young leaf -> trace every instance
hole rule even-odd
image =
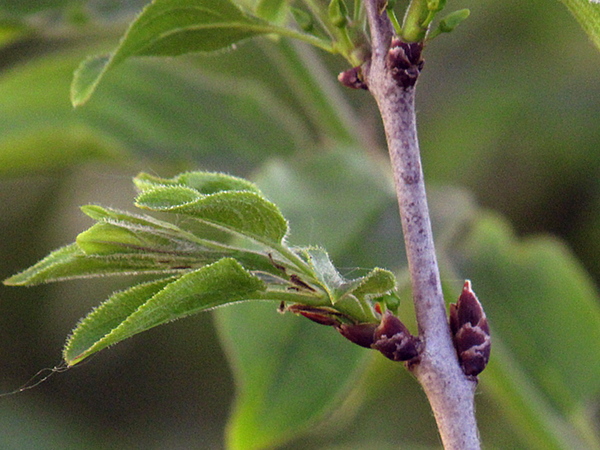
[[[241,40],[273,31],[267,23],[244,13],[231,0],[155,0],[148,5],[131,25],[115,51],[110,55],[99,56],[86,59],[76,71],[71,90],[71,99],[74,106],[79,106],[87,101],[103,76],[109,69],[133,56],[175,56],[192,52],[209,52],[228,47]]]
[[[235,260],[227,258],[184,275],[174,281],[164,280],[135,287],[114,295],[80,323],[71,336],[64,351],[64,358],[69,365],[74,365],[94,353],[134,335],[167,322],[229,303],[255,298],[266,288],[262,281],[248,272]]]
[[[171,277],[165,279],[157,280],[137,285],[123,291],[114,294],[79,323],[73,333],[68,339],[63,352],[65,360],[70,364],[76,363],[77,355],[83,355],[92,347],[123,322],[147,301],[176,279]]]
[[[151,274],[180,272],[184,268],[192,268],[214,260],[200,260],[198,256],[184,256],[157,254],[130,254],[125,257],[121,255],[99,256],[87,256],[75,243],[56,250],[33,266],[5,280],[3,284],[14,286],[30,286],[45,283],[81,278],[110,275],[127,275],[147,273]]]
[[[365,298],[372,299],[375,297],[379,297],[389,293],[396,288],[396,278],[393,273],[387,270],[379,268],[375,268],[366,275],[357,279],[353,280],[345,286],[346,294],[351,294],[359,298]]]
[[[161,231],[150,228],[145,229],[135,226],[119,225],[108,223],[97,223],[77,236],[76,242],[80,249],[87,255],[107,255],[137,253],[149,254],[151,253],[181,255],[193,255],[209,250],[188,240],[179,239]]]
[[[136,200],[136,206],[154,211],[184,214],[206,223],[212,224],[264,243],[277,245],[281,243],[288,230],[287,223],[276,206],[253,192],[233,191],[226,191],[208,195],[203,195],[194,189],[183,186],[162,186],[141,193]]]
[[[149,174],[143,173],[138,174],[134,179],[134,183],[141,192],[163,186],[185,186],[196,190],[202,194],[207,195],[223,191],[248,191],[263,195],[255,184],[245,179],[228,175],[222,173],[206,172],[186,172],[170,179],[161,178]]]

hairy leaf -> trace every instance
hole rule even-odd
[[[345,286],[346,293],[350,293],[355,296],[361,298],[370,298],[382,296],[390,292],[396,288],[396,277],[390,271],[380,268],[376,268],[364,276],[353,280]]]
[[[144,284],[116,294],[85,318],[74,331],[64,350],[64,357],[69,365],[73,365],[100,350],[141,332],[170,321],[226,304],[255,298],[266,288],[263,282],[245,270],[239,263],[232,259],[222,260],[182,276],[174,281],[165,280]]]
[[[117,48],[112,54],[87,58],[76,71],[72,86],[71,95],[72,103],[76,106],[86,103],[107,70],[133,56],[175,56],[192,52],[208,52],[226,48],[241,40],[274,31],[266,23],[241,11],[234,3],[228,0],[153,0],[131,25]]]
[[[77,236],[76,243],[83,252],[88,255],[106,255],[128,253],[150,253],[182,255],[196,255],[209,250],[204,247],[196,245],[192,242],[174,237],[151,228],[132,227],[123,226],[107,223],[98,223]]]
[[[255,184],[247,180],[221,173],[207,172],[186,172],[173,178],[167,179],[158,177],[144,173],[141,173],[134,178],[134,183],[141,192],[163,186],[185,186],[196,190],[202,194],[207,195],[223,191],[248,191],[263,195]]]
[[[253,192],[231,191],[226,191],[208,195],[203,195],[194,189],[183,186],[162,186],[143,192],[136,198],[136,206],[155,211],[177,213],[187,215],[201,221],[212,224],[264,243],[280,244],[288,230],[287,223],[275,205]]]
[[[35,265],[5,280],[3,284],[16,286],[33,285],[44,283],[97,276],[114,275],[130,275],[148,273],[152,274],[180,272],[184,268],[197,267],[212,260],[201,260],[196,256],[192,257],[158,254],[143,254],[131,255],[93,256],[86,255],[75,243],[56,250]]]

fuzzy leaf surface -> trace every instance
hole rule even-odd
[[[182,257],[148,254],[129,255],[125,257],[118,256],[98,257],[87,256],[75,243],[56,250],[34,265],[23,271],[5,280],[3,284],[15,286],[29,286],[44,283],[97,276],[114,275],[130,275],[134,274],[175,272],[179,271],[178,267],[188,267],[198,263],[198,257]]]
[[[73,365],[96,352],[141,332],[170,321],[227,304],[255,298],[265,289],[264,283],[245,270],[239,263],[232,259],[223,259],[215,263],[184,275],[174,281],[162,280],[137,286],[114,295],[82,321],[74,331],[64,351],[64,358],[69,365]]]
[[[221,173],[209,172],[187,172],[171,178],[161,178],[145,173],[141,173],[134,178],[134,183],[138,189],[142,192],[160,187],[169,186],[184,186],[194,189],[203,195],[207,195],[223,191],[247,191],[262,195],[261,192],[255,184],[247,180]]]
[[[276,206],[254,192],[234,191],[226,191],[205,195],[194,189],[183,186],[163,186],[142,192],[136,199],[136,206],[154,211],[183,214],[251,238],[265,243],[280,244],[287,232],[288,228],[287,223]]]

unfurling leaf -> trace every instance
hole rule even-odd
[[[224,191],[247,191],[262,195],[262,193],[255,184],[247,180],[222,173],[206,172],[195,171],[197,172],[186,172],[169,179],[157,177],[146,173],[141,173],[136,176],[133,181],[137,189],[141,192],[164,186],[183,186],[191,188],[205,195],[211,194]]]
[[[194,189],[181,186],[163,186],[144,192],[136,198],[136,206],[154,211],[184,214],[200,221],[214,225],[257,240],[262,243],[280,244],[287,232],[287,223],[276,206],[254,192],[228,191],[208,195],[204,195]]]

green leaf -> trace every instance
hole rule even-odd
[[[194,189],[202,194],[207,195],[223,191],[248,191],[263,195],[255,184],[247,180],[221,173],[209,172],[186,172],[173,178],[167,179],[158,177],[144,173],[141,173],[134,178],[134,183],[141,192],[159,187],[168,186],[184,186]]]
[[[355,279],[350,283],[346,292],[360,298],[366,298],[371,299],[375,297],[379,297],[389,293],[397,287],[396,278],[393,273],[387,270],[379,268],[375,268],[365,276]]]
[[[87,255],[108,255],[128,253],[150,254],[197,255],[208,249],[187,240],[179,239],[151,228],[143,229],[137,227],[131,228],[108,223],[98,223],[77,236],[76,242],[80,249]]]
[[[182,276],[175,281],[163,280],[138,286],[114,295],[83,320],[74,331],[64,351],[64,359],[71,366],[100,350],[141,332],[170,321],[227,304],[255,298],[265,287],[263,282],[246,271],[239,263],[232,259],[224,259],[213,264]]]
[[[227,431],[228,448],[232,450],[242,450],[272,448],[297,436],[306,431],[331,410],[339,407],[375,354],[366,349],[351,344],[329,327],[318,325],[300,317],[277,314],[275,306],[263,303],[237,305],[217,311],[218,328],[233,366],[238,388],[234,408]]]
[[[51,282],[108,275],[133,275],[147,273],[151,274],[180,272],[184,269],[199,266],[203,263],[213,262],[216,258],[207,261],[206,258],[200,259],[196,256],[189,257],[159,254],[130,254],[125,257],[121,255],[115,255],[100,257],[87,256],[76,244],[71,244],[55,251],[31,267],[5,280],[3,284],[14,286],[28,286]]]
[[[563,417],[561,426],[573,433],[593,418],[582,415],[586,401],[600,393],[600,347],[589,342],[600,342],[600,299],[594,284],[567,248],[557,240],[547,237],[517,241],[507,224],[496,217],[487,216],[477,222],[464,245],[465,251],[460,257],[462,273],[472,280],[474,288],[485,309],[492,331],[492,362],[496,343],[502,346],[502,362],[494,363],[490,380],[486,380],[486,371],[481,376],[484,387],[488,382],[494,384],[491,388],[500,403],[509,408],[509,413],[517,417],[531,416],[544,425],[536,428],[552,435],[557,428],[558,418]],[[524,437],[531,432],[527,420],[521,423],[516,419],[515,424]],[[531,392],[537,392],[537,403],[530,403]],[[515,380],[509,390],[505,380]],[[532,438],[544,444],[546,437]],[[521,373],[516,379],[511,368]],[[589,434],[585,430],[579,437]]]
[[[111,55],[103,55],[97,56],[89,57],[82,62],[75,72],[74,75],[70,93],[71,101],[74,106],[79,106],[85,103],[95,90],[103,74],[107,70]]]
[[[228,0],[153,0],[131,25],[115,51],[110,56],[99,56],[86,59],[76,71],[72,86],[71,99],[74,106],[79,106],[87,101],[106,72],[114,66],[133,56],[175,56],[192,52],[208,52],[226,48],[241,40],[274,31],[267,24],[242,12],[234,3]]]
[[[280,245],[288,230],[287,223],[276,206],[253,192],[233,191],[226,191],[208,195],[203,195],[194,189],[183,186],[162,186],[143,192],[136,198],[136,206],[154,211],[184,214],[203,222],[215,225],[266,244]]]
[[[5,68],[0,77],[0,175],[16,175],[33,171],[58,170],[92,160],[113,161],[120,165],[134,157],[141,157],[150,164],[206,163],[208,157],[217,167],[233,160],[240,167],[248,168],[272,154],[283,155],[308,146],[317,137],[308,130],[306,120],[290,101],[276,96],[275,87],[255,79],[275,70],[260,52],[250,43],[236,55],[235,62],[226,61],[232,54],[212,55],[202,58],[174,60],[165,65],[163,61],[144,59],[133,60],[116,71],[104,82],[98,95],[82,109],[74,111],[68,100],[70,79],[78,63],[90,49],[76,49]],[[217,103],[220,108],[206,108]]]
[[[123,291],[114,294],[79,323],[73,333],[67,341],[64,351],[64,359],[70,364],[74,364],[81,360],[80,355],[84,355],[108,334],[122,323],[152,297],[176,279],[171,277],[164,279],[140,284]]]
[[[397,208],[391,178],[381,177],[381,167],[366,155],[354,149],[343,148],[332,151],[322,151],[318,157],[308,159],[303,157],[286,162],[280,159],[269,160],[257,175],[255,180],[268,197],[281,208],[285,216],[294,226],[290,239],[293,244],[323,246],[331,255],[338,255],[353,245],[372,244],[370,238],[376,228],[374,224],[387,207]],[[392,248],[394,254],[392,260],[397,263],[398,253],[402,254],[402,249],[399,245],[396,250]],[[391,250],[388,242],[385,248],[379,249],[382,253]]]
[[[201,228],[195,229],[193,233],[186,231],[171,223],[158,220],[149,216],[142,216],[94,205],[88,205],[81,208],[87,215],[100,222],[78,236],[77,244],[87,256],[103,256],[109,265],[112,260],[117,268],[124,261],[132,261],[141,260],[150,264],[148,270],[152,269],[169,272],[197,268],[216,261],[224,257],[232,257],[238,260],[248,269],[280,275],[278,269],[274,266],[266,253],[258,253],[229,245],[218,240],[213,240],[214,234]]]
[[[561,0],[575,17],[588,35],[596,47],[600,50],[600,4],[589,0]]]
[[[255,10],[257,16],[274,23],[283,24],[287,18],[287,14],[289,11],[289,0],[259,0]]]
[[[99,222],[105,222],[138,225],[144,227],[154,228],[158,230],[170,231],[175,233],[180,232],[180,229],[174,224],[156,219],[150,216],[133,214],[126,211],[122,211],[110,208],[106,208],[98,205],[83,205],[80,209],[89,217]]]
[[[216,311],[219,332],[233,366],[237,390],[235,406],[227,431],[229,449],[254,449],[274,447],[308,431],[314,423],[340,406],[341,399],[347,399],[363,372],[369,368],[373,359],[383,356],[351,344],[329,327],[320,326],[300,317],[276,314],[272,305],[264,304],[242,304]],[[376,245],[372,235],[382,210],[392,207],[397,217],[397,206],[388,180],[381,176],[380,166],[360,152],[344,151],[322,151],[314,158],[300,157],[287,162],[278,159],[267,163],[256,179],[257,183],[270,199],[274,199],[294,227],[290,237],[296,244],[309,243],[326,247],[335,258],[361,241],[371,252]],[[359,401],[343,405],[343,412],[350,414],[358,405]],[[389,239],[390,231],[385,229],[386,251],[390,251]],[[365,249],[351,264],[366,254]],[[397,253],[393,251],[393,260],[397,263]]]
[[[365,301],[366,297],[371,298],[387,293],[396,286],[395,277],[391,272],[383,271],[378,275],[375,270],[365,277],[350,282],[342,277],[331,261],[326,251],[321,248],[313,247],[301,250],[307,260],[320,284],[327,293],[335,308],[360,322],[376,322],[377,318],[370,304]],[[380,282],[384,282],[385,288],[382,292]],[[353,291],[358,288],[358,295]]]
[[[323,248],[317,247],[310,247],[302,250],[302,251],[320,283],[327,292],[334,304],[339,296],[338,290],[346,281],[337,270],[330,259],[328,254]]]

